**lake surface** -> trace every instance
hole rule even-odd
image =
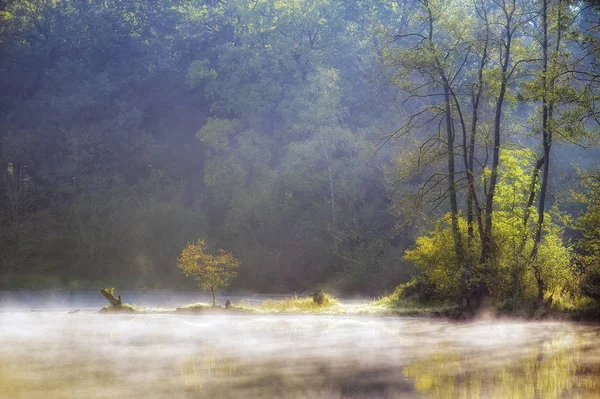
[[[156,314],[110,315],[86,311],[67,313],[71,309],[11,310],[4,306],[0,312],[0,398],[388,398],[600,398],[600,328],[596,325],[561,322],[485,321],[463,323],[415,318],[361,316],[287,315],[178,315]]]
[[[19,290],[17,291],[0,291],[0,311],[32,310],[37,311],[58,311],[79,309],[84,310],[97,310],[109,304],[105,298],[100,294],[100,290],[67,291],[57,290],[36,291],[28,290]],[[115,293],[121,295],[124,303],[128,303],[139,308],[165,308],[172,309],[196,302],[212,303],[212,295],[203,291],[176,293],[165,291],[146,291],[142,292],[130,291],[119,291]],[[277,300],[285,298],[287,295],[231,295],[219,293],[216,298],[219,303],[223,303],[227,300],[237,303],[243,301],[250,303],[260,302],[269,299]]]

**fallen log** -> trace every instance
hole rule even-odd
[[[106,288],[101,290],[100,290],[103,296],[110,302],[112,306],[116,308],[120,308],[122,306],[122,302],[120,294],[117,298],[114,295],[114,288],[110,289]]]

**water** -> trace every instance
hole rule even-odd
[[[439,320],[395,317],[283,315],[187,315],[152,314],[109,315],[86,311],[68,314],[66,309],[29,311],[4,309],[0,311],[0,398],[346,398],[592,398],[600,396],[600,328],[595,325],[560,322],[487,321],[461,323]]]
[[[109,304],[101,294],[99,290],[68,291],[54,290],[41,291],[19,290],[17,291],[0,291],[0,311],[30,310],[37,311],[55,311],[79,309],[84,310],[97,310]],[[212,295],[203,291],[178,293],[158,291],[139,292],[133,291],[118,291],[115,293],[121,295],[124,303],[128,303],[139,308],[165,308],[172,309],[196,302],[212,303]],[[285,298],[285,295],[257,295],[249,296],[229,295],[220,293],[215,297],[219,303],[223,303],[227,300],[237,303],[243,300],[248,303],[255,303],[270,299],[276,300]]]

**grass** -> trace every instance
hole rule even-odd
[[[323,304],[318,304],[314,302],[312,297],[305,297],[301,298],[296,295],[280,300],[267,300],[257,304],[259,305],[242,302],[241,307],[254,310],[263,313],[334,313],[340,306],[338,301],[329,294],[325,294]]]
[[[314,302],[312,297],[299,297],[295,295],[281,300],[268,300],[258,303],[252,303],[242,302],[227,309],[223,307],[200,302],[190,304],[174,309],[138,309],[125,303],[119,309],[108,305],[99,311],[105,313],[177,313],[200,314],[220,314],[243,313],[268,314],[288,314],[303,313],[307,314],[384,315],[421,316],[428,316],[447,315],[457,310],[453,306],[441,304],[424,304],[409,300],[397,299],[392,302],[388,296],[375,301],[361,303],[343,304],[329,294],[325,294],[325,302],[320,305]]]
[[[189,304],[175,309],[140,309],[128,304],[124,304],[119,307],[107,306],[101,309],[100,313],[150,313],[173,314],[177,313],[196,314],[310,314],[337,315],[391,315],[419,317],[439,317],[453,319],[468,319],[485,315],[489,315],[501,317],[513,317],[527,319],[559,319],[585,321],[600,321],[600,307],[596,301],[583,297],[575,300],[567,298],[556,297],[552,303],[548,302],[545,306],[526,306],[522,304],[516,308],[512,308],[507,304],[494,306],[479,312],[467,312],[460,309],[457,305],[447,302],[424,302],[406,292],[406,288],[402,286],[390,295],[368,302],[341,303],[334,297],[328,294],[324,294],[324,304],[315,303],[312,296],[300,297],[296,295],[279,300],[268,300],[258,303],[241,302],[228,308],[201,302]]]
[[[374,301],[368,302],[344,304],[339,302],[336,298],[328,294],[324,294],[324,302],[320,304],[315,303],[312,296],[300,297],[296,295],[279,300],[268,300],[258,303],[241,302],[228,308],[220,306],[213,306],[209,303],[199,302],[190,304],[174,309],[138,309],[126,303],[119,308],[106,306],[99,312],[108,313],[173,313],[214,314],[249,313],[261,314],[286,313],[290,314],[301,313],[311,314],[382,315],[421,316],[452,316],[457,310],[456,306],[440,303],[421,303],[416,300],[403,298],[398,291],[391,295]]]
[[[405,316],[449,316],[459,312],[458,306],[452,304],[441,302],[422,302],[415,298],[405,297],[406,285],[402,285],[397,288],[395,292],[388,296],[380,298],[372,303],[375,306],[382,307],[394,314]]]
[[[325,300],[322,305],[316,304],[311,297],[302,297],[294,296],[279,300],[268,300],[258,303],[253,303],[241,302],[238,306],[234,305],[229,309],[225,309],[219,306],[215,308],[208,304],[202,303],[191,304],[177,309],[177,312],[192,313],[207,313],[211,312],[220,313],[227,313],[232,311],[243,312],[250,312],[258,314],[294,314],[298,313],[311,314],[325,314],[332,315],[336,314],[375,315],[390,315],[394,314],[407,315],[422,315],[439,313],[454,310],[450,307],[438,306],[429,306],[419,305],[415,303],[410,306],[397,306],[393,307],[378,301],[374,302],[370,302],[346,304],[341,303],[332,296],[325,294]]]
[[[183,313],[192,313],[196,314],[207,313],[224,313],[241,312],[252,312],[255,310],[239,306],[235,306],[233,305],[229,308],[218,306],[213,306],[207,303],[198,302],[186,305],[175,309],[161,308],[154,308],[150,309],[146,308],[137,308],[128,304],[124,304],[119,307],[114,307],[110,305],[104,307],[98,312],[103,313],[160,313],[164,314]]]
[[[242,303],[241,307],[252,309],[259,313],[297,313],[320,314],[328,314],[383,315],[402,314],[406,315],[417,314],[433,313],[437,311],[447,311],[447,308],[439,308],[423,307],[418,309],[414,306],[408,309],[390,306],[388,303],[379,301],[347,304],[340,303],[337,299],[326,293],[323,305],[315,304],[312,297],[299,297],[296,295],[280,300],[267,300],[257,304],[252,304]]]
[[[392,312],[399,315],[410,316],[439,316],[450,315],[458,311],[458,306],[445,303],[421,303],[417,301],[409,299],[403,299],[396,302],[390,307],[389,307]]]
[[[177,313],[200,314],[220,314],[243,313],[268,314],[279,313],[335,314],[388,314],[392,313],[388,307],[377,305],[370,303],[348,304],[340,304],[332,295],[325,294],[324,304],[315,304],[312,297],[299,297],[295,295],[281,300],[268,300],[258,303],[252,303],[242,302],[236,305],[232,304],[230,308],[225,308],[221,306],[213,306],[207,303],[200,302],[190,304],[174,309],[138,309],[129,305],[123,305],[122,309],[114,308],[111,306],[107,306],[101,310],[101,312],[112,313],[130,312],[143,313],[164,313],[168,314]]]

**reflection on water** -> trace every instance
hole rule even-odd
[[[450,350],[442,350],[428,358],[417,361],[404,369],[404,375],[413,380],[417,391],[428,397],[437,398],[468,398],[472,397],[509,398],[567,398],[582,397],[597,398],[600,393],[599,384],[600,368],[597,363],[584,364],[582,356],[588,349],[581,339],[571,336],[545,340],[527,349],[525,354],[513,357],[512,361],[499,362],[489,361],[487,352],[463,356],[458,352]]]
[[[345,316],[268,316],[246,315],[227,316],[159,315],[101,315],[92,313],[31,312],[29,313],[0,313],[0,398],[254,398],[414,398],[505,398],[591,398],[600,396],[600,359],[599,330],[596,326],[558,322],[488,322],[456,323],[436,320]]]

